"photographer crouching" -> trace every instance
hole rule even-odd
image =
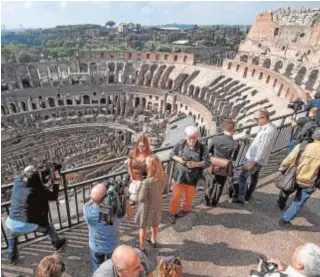
[[[52,223],[49,223],[48,215],[49,211],[49,201],[54,201],[58,199],[60,180],[60,173],[61,165],[44,163],[37,168],[31,165],[25,168],[21,176],[16,178],[13,185],[9,215],[6,221],[6,224],[10,232],[8,240],[8,263],[15,265],[17,258],[17,245],[19,235],[34,232],[41,232],[49,235],[51,239],[53,247],[57,251],[61,250],[66,243],[66,239],[60,239]],[[46,184],[50,184],[50,180],[52,190],[47,187]]]
[[[126,187],[126,183],[122,182],[111,181],[106,184],[97,184],[91,191],[91,200],[83,206],[84,217],[89,229],[89,244],[94,272],[96,271],[101,264],[106,260],[110,259],[115,249],[119,244],[119,227],[121,220],[126,216],[129,221],[132,217],[132,210],[129,204],[128,197],[128,188]]]
[[[289,266],[278,260],[273,260],[271,259],[267,261],[261,258],[259,260],[257,271],[253,270],[252,269],[250,273],[251,277],[309,277],[316,277],[320,276],[320,247],[313,243],[307,243],[298,247],[297,247],[291,257],[291,264]]]

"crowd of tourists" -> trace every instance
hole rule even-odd
[[[94,273],[93,277],[112,276],[152,276],[156,267],[161,268],[160,276],[182,276],[181,261],[175,258],[165,259],[159,265],[147,257],[146,244],[154,248],[158,247],[158,231],[162,218],[164,189],[170,187],[172,189],[169,208],[169,222],[172,224],[189,213],[193,202],[199,180],[204,178],[206,187],[203,201],[206,206],[214,206],[218,204],[226,182],[233,176],[232,162],[236,158],[240,144],[233,138],[236,124],[233,120],[228,119],[223,124],[224,132],[213,137],[207,145],[199,140],[199,132],[197,126],[188,126],[185,130],[185,138],[177,143],[170,152],[170,157],[175,163],[172,180],[169,180],[160,158],[152,152],[148,138],[141,136],[128,156],[128,173],[130,177],[130,184],[125,190],[125,213],[121,216],[116,216],[111,225],[101,220],[101,205],[109,191],[106,183],[97,184],[91,191],[91,199],[83,207],[84,217],[89,229],[89,245]],[[277,204],[281,210],[285,210],[279,221],[280,227],[288,227],[306,202],[320,185],[320,128],[317,116],[319,110],[315,107],[311,107],[309,115],[295,123],[298,127],[293,135],[287,156],[280,165],[277,184],[280,189]],[[6,223],[10,233],[9,240],[8,259],[10,264],[15,264],[17,257],[17,244],[19,235],[34,231],[48,233],[51,238],[53,247],[58,251],[64,247],[66,240],[60,238],[48,218],[49,201],[58,199],[60,176],[57,170],[53,175],[53,190],[42,185],[43,181],[36,172],[35,167],[29,166],[24,171],[23,175],[16,179],[13,189],[10,211]],[[267,164],[278,135],[277,128],[271,121],[267,110],[261,109],[254,116],[260,128],[258,133],[249,140],[249,146],[237,181],[232,183],[232,191],[229,201],[237,205],[244,206],[252,199],[259,180],[259,173]],[[272,261],[277,265],[278,271],[285,276],[302,276],[313,277],[320,276],[320,248],[312,242],[297,248],[292,257],[292,264],[288,266],[279,261]],[[120,244],[119,226],[122,221],[134,219],[139,227],[139,239],[135,247]],[[62,276],[58,274],[51,274],[55,270],[62,274],[65,267],[63,262],[56,254],[42,260],[37,269],[37,276]],[[296,193],[290,205],[286,204],[291,193]],[[251,275],[261,276],[261,267]],[[288,177],[292,172],[294,167],[294,181]],[[175,275],[164,275],[169,272],[175,272]],[[183,199],[179,210],[179,202],[183,195]],[[311,128],[310,122],[316,122]],[[305,125],[309,126],[306,133]],[[135,204],[136,212],[132,211]],[[48,266],[51,262],[53,266]]]

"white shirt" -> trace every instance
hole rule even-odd
[[[265,167],[268,163],[269,159],[269,157],[274,146],[277,135],[277,128],[274,124],[270,123],[267,124],[263,126],[262,126],[256,137],[255,137],[246,154],[246,158],[250,161],[254,161],[260,165]]]

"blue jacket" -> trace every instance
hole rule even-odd
[[[57,200],[58,196],[59,189],[57,185],[53,185],[53,191],[51,191],[42,185],[39,177],[36,175],[29,179],[27,183],[23,181],[21,177],[17,177],[14,182],[12,190],[11,202],[9,215],[11,219],[22,222],[34,223],[43,226],[49,225],[48,217],[49,205],[48,201],[53,200]]]

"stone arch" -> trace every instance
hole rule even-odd
[[[1,114],[3,115],[7,115],[8,113],[8,112],[5,106],[1,105]]]
[[[97,67],[96,63],[92,62],[91,64],[90,62],[90,73],[95,72],[97,71]]]
[[[17,113],[17,109],[15,104],[14,103],[10,103],[9,105],[11,109],[11,110],[13,113]]]
[[[39,101],[40,107],[44,109],[46,108],[46,105],[44,101]]]
[[[240,56],[240,61],[244,62],[248,62],[248,55],[244,54],[245,55]]]
[[[300,86],[301,85],[306,73],[306,69],[305,67],[301,67],[298,72],[295,78],[295,83]]]
[[[87,73],[88,71],[88,65],[85,63],[81,63],[80,66],[80,73]]]
[[[27,111],[27,106],[25,102],[24,101],[20,101],[20,106],[22,111]]]
[[[172,79],[169,79],[168,84],[168,89],[172,89],[173,81]]]
[[[288,78],[292,77],[291,76],[294,65],[295,64],[291,63],[286,67],[285,73],[283,75],[287,77]]]
[[[232,62],[229,62],[228,65],[228,70],[230,70],[232,66]]]
[[[255,65],[259,65],[260,61],[260,58],[258,57],[254,57],[252,60],[252,64]]]
[[[83,104],[90,104],[90,97],[88,95],[84,95],[83,98]]]
[[[146,106],[146,99],[144,96],[142,99],[142,105],[144,109]]]
[[[28,77],[24,77],[21,79],[23,88],[31,88],[31,84],[29,78]]]
[[[200,90],[199,86],[198,88],[197,86],[194,93],[194,97],[197,98],[199,98]]]
[[[73,105],[73,101],[70,99],[66,99],[66,105]]]
[[[247,77],[248,67],[245,67],[243,75],[243,78],[246,78]]]
[[[305,89],[311,91],[314,89],[313,87],[317,80],[319,74],[319,70],[317,69],[313,69],[315,70],[312,70],[308,78],[308,81],[306,83]]]
[[[263,61],[263,65],[262,66],[266,68],[270,68],[271,64],[271,60],[272,59],[268,58]]]
[[[135,100],[135,108],[137,108],[139,106],[140,102],[140,98],[138,97],[136,97]]]
[[[106,104],[106,98],[101,98],[100,100],[100,104]]]
[[[37,108],[36,109],[36,104],[35,103],[31,103],[32,109],[32,110],[36,110]]]
[[[64,106],[64,102],[60,99],[58,99],[58,106]]]
[[[279,61],[277,61],[274,67],[274,71],[279,73],[280,71],[283,67],[283,63],[280,59]]]
[[[152,102],[148,102],[147,105],[147,110],[152,110]]]
[[[55,107],[55,102],[53,98],[49,97],[48,100],[49,107]]]
[[[166,103],[166,107],[165,108],[166,112],[169,112],[169,115],[172,111],[172,104],[170,103]]]
[[[193,95],[194,89],[194,85],[190,85],[189,88],[188,96],[189,95]]]

